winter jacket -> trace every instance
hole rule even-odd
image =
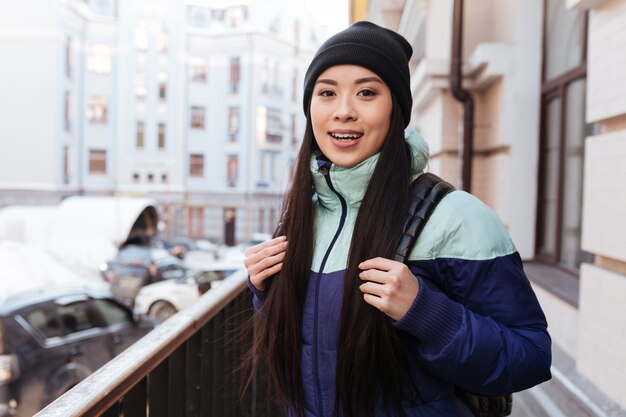
[[[544,314],[523,271],[521,259],[499,218],[480,200],[463,191],[453,191],[439,203],[417,241],[408,259],[408,266],[419,282],[419,293],[405,316],[393,324],[412,353],[408,366],[419,391],[420,399],[402,404],[407,417],[472,417],[471,413],[454,394],[454,384],[481,395],[496,395],[524,390],[550,378],[551,343]],[[344,276],[355,220],[369,180],[378,160],[378,153],[352,168],[341,168],[319,158],[311,160],[315,191],[314,208],[315,248],[302,319],[302,379],[306,417],[330,417],[334,415],[336,359]],[[406,136],[414,157],[414,177],[421,174],[427,162],[428,152],[426,143],[415,130],[407,130]],[[249,284],[257,310],[261,307],[264,295]],[[391,410],[377,409],[376,416],[395,416]]]

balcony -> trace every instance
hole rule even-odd
[[[268,417],[280,414],[270,395],[263,375],[256,375],[249,390],[241,396],[242,373],[238,372],[243,356],[251,346],[253,329],[249,324],[253,313],[250,294],[246,287],[246,272],[242,270],[225,280],[223,284],[202,296],[195,304],[175,315],[40,412],[34,417],[81,417],[85,416],[122,417],[190,417],[209,416],[222,417],[235,416]]]

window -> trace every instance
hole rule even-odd
[[[291,117],[291,131],[292,141],[292,145],[296,145],[298,140],[297,131],[297,118],[296,114],[292,114]]]
[[[166,127],[165,123],[159,123],[158,126],[158,149],[161,150],[165,149],[165,143]]]
[[[135,48],[140,51],[147,51],[149,46],[149,28],[147,22],[143,21],[136,26],[135,33]]]
[[[276,181],[276,174],[277,170],[276,167],[278,155],[278,152],[270,151],[262,151],[261,154],[260,175],[261,185],[268,185],[268,183]]]
[[[73,57],[72,38],[67,36],[66,41],[66,74],[67,78],[72,76],[73,68]]]
[[[581,263],[591,261],[591,255],[581,250],[582,201],[584,146],[584,140],[594,126],[585,125],[586,57],[585,45],[586,27],[586,12],[566,8],[565,0],[545,0],[546,12],[546,47],[544,51],[545,69],[542,91],[541,132],[539,154],[539,182],[537,212],[536,247],[536,258],[541,261],[576,273]]]
[[[296,103],[299,83],[299,78],[298,70],[294,68],[292,75],[292,98],[291,96],[292,102]]]
[[[157,76],[158,83],[159,99],[161,101],[165,101],[167,93],[167,74],[163,73],[159,73]]]
[[[240,27],[245,21],[247,17],[247,8],[244,6],[239,6],[241,7],[236,7],[232,9],[231,8],[230,17],[230,23],[232,27]]]
[[[68,91],[66,91],[64,101],[64,123],[66,133],[71,131],[72,120],[71,107],[71,93]]]
[[[266,142],[278,144],[282,142],[282,132],[281,113],[279,109],[274,109],[268,108],[266,114]]]
[[[42,307],[24,314],[24,317],[29,324],[47,338],[57,337],[62,335],[62,331],[57,318],[52,309],[44,307]]]
[[[238,155],[229,155],[227,162],[227,183],[228,187],[236,187],[238,179]]]
[[[137,122],[136,125],[136,148],[141,149],[145,148],[144,147],[144,122]]]
[[[200,106],[191,106],[191,128],[196,129],[205,129],[205,108]]]
[[[297,18],[294,22],[294,28],[293,39],[295,44],[298,45],[300,41],[300,22]]]
[[[161,182],[165,184],[168,183],[168,177],[167,173],[163,173],[161,176]]]
[[[147,91],[147,78],[145,73],[141,72],[136,74],[135,85],[135,94],[137,98],[137,99],[142,101],[146,99]]]
[[[209,23],[210,17],[210,10],[204,7],[190,6],[188,9],[187,21],[189,26],[201,29],[207,27]]]
[[[70,334],[86,330],[97,327],[104,327],[104,323],[100,323],[96,316],[90,311],[88,303],[85,301],[81,301],[65,305],[57,305],[57,309],[63,328],[63,334]]]
[[[207,64],[205,59],[197,57],[193,57],[195,58],[191,58],[189,65],[191,81],[197,83],[205,83],[207,80]]]
[[[281,87],[280,64],[278,60],[277,59],[274,63],[272,75],[272,94],[276,96],[282,96],[283,92]]]
[[[580,66],[585,58],[586,51],[584,51],[586,34],[585,23],[586,16],[585,12],[574,9],[567,10],[566,0],[546,0],[545,7],[546,24],[545,31],[546,46],[545,57],[545,80],[551,79],[568,71]]]
[[[267,94],[269,90],[269,59],[265,57],[261,74],[261,88],[260,90],[262,94]]]
[[[88,47],[87,58],[87,68],[90,73],[97,74],[109,74],[111,71],[111,48],[106,45],[91,45]]]
[[[239,123],[240,119],[239,114],[239,107],[230,107],[228,113],[228,126],[229,140],[234,143],[237,139],[237,135],[239,131]]]
[[[265,233],[265,210],[264,208],[260,208],[259,211],[259,232],[261,233]]]
[[[240,61],[239,57],[232,57],[230,60],[230,80],[229,84],[231,93],[238,93],[239,89],[240,77]]]
[[[107,123],[108,111],[108,101],[107,97],[101,96],[91,96],[88,100],[87,116],[90,123],[96,123],[103,124]]]
[[[91,149],[89,152],[89,174],[106,174],[106,150]]]
[[[140,180],[140,174],[138,173],[133,173],[133,182],[139,182]]]
[[[147,177],[147,181],[150,183],[153,183],[154,181],[154,175],[152,173],[148,173]]]
[[[190,177],[203,177],[204,165],[204,155],[200,154],[191,154],[190,156],[189,173]]]
[[[65,184],[69,184],[71,175],[70,161],[71,161],[70,151],[70,147],[66,145],[66,146],[63,147],[63,183]]]
[[[204,209],[201,207],[189,207],[188,210],[189,225],[188,230],[188,236],[191,238],[199,238],[203,237],[203,225]]]
[[[165,27],[161,27],[161,29],[158,36],[158,47],[159,53],[164,54],[168,53],[169,45],[169,38],[167,29]]]
[[[125,309],[119,305],[107,299],[93,299],[94,304],[103,317],[107,324],[110,326],[122,324],[127,324],[129,325],[133,323],[132,315]]]

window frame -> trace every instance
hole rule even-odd
[[[542,43],[542,81],[540,103],[537,190],[535,236],[535,252],[533,261],[542,264],[556,268],[578,278],[580,270],[567,267],[559,262],[562,244],[562,215],[564,207],[565,175],[565,153],[567,137],[567,91],[569,86],[577,81],[586,79],[587,67],[588,22],[589,16],[588,12],[584,12],[583,23],[583,38],[581,44],[581,62],[577,67],[569,69],[553,78],[546,80],[547,68],[547,14],[548,0],[544,0],[543,5],[544,9]],[[554,100],[560,100],[558,125],[559,129],[558,143],[559,149],[558,157],[557,178],[556,220],[552,233],[556,242],[553,253],[540,252],[543,240],[542,232],[546,226],[547,215],[541,206],[546,197],[546,154],[545,150],[548,137],[548,105]]]

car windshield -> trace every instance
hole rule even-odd
[[[150,253],[148,248],[141,247],[135,246],[128,246],[121,249],[118,254],[117,261],[124,264],[131,263],[135,263],[139,262],[141,263],[145,262],[149,259]]]
[[[158,261],[166,259],[175,259],[167,250],[158,248],[152,248],[151,251],[152,258],[156,261]]]

